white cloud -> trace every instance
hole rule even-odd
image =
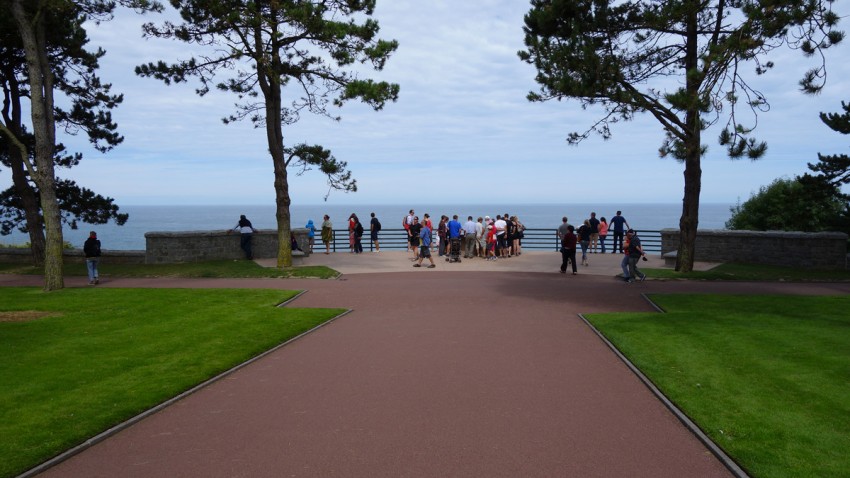
[[[363,76],[401,84],[400,99],[376,113],[364,105],[349,103],[340,110],[341,122],[308,115],[284,132],[287,143],[320,143],[349,165],[360,187],[356,194],[332,193],[329,202],[369,204],[405,201],[413,194],[424,194],[444,202],[615,202],[634,199],[643,202],[678,202],[682,196],[682,166],[656,154],[664,134],[648,114],[613,126],[613,138],[607,141],[593,136],[575,148],[564,141],[570,131],[584,131],[600,117],[600,110],[582,110],[576,101],[529,103],[524,96],[536,87],[533,68],[518,59],[516,52],[523,48],[522,19],[530,4],[508,0],[483,0],[478,2],[379,0],[375,13],[384,39],[397,39],[401,45],[382,72],[362,71]],[[92,45],[108,49],[99,75],[126,98],[114,114],[126,142],[106,155],[90,152],[83,138],[60,139],[87,153],[83,164],[66,173],[97,192],[116,198],[119,204],[273,204],[274,198],[272,169],[264,132],[247,123],[224,125],[220,119],[232,113],[236,97],[215,91],[202,98],[194,94],[197,83],[166,86],[155,80],[136,77],[132,68],[147,61],[186,59],[192,51],[183,43],[141,38],[141,23],[162,20],[153,14],[140,17],[124,12],[116,20],[89,29]],[[817,121],[818,111],[837,111],[850,90],[850,64],[841,61],[850,47],[843,45],[828,52],[830,74],[826,91],[814,98],[797,92],[797,81],[807,66],[799,52],[778,52],[775,71],[754,80],[771,102],[772,110],[759,116],[758,134],[769,143],[769,154],[758,162],[728,160],[716,143],[717,127],[707,130],[704,142],[710,147],[703,165],[702,201],[733,203],[777,177],[801,174],[818,153],[846,152],[848,140]],[[291,194],[296,203],[320,203],[327,191],[324,178],[316,172],[290,178]],[[2,171],[0,181],[8,182],[7,171]]]

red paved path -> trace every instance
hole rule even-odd
[[[348,307],[353,312],[79,454],[39,476],[56,477],[397,477],[554,477],[699,477],[730,476],[723,466],[705,449],[578,318],[577,313],[652,310],[639,294],[664,291],[689,292],[843,294],[850,292],[849,284],[757,284],[681,282],[650,282],[627,285],[607,277],[530,273],[465,272],[441,274],[426,273],[388,273],[349,275],[340,280],[164,280],[114,279],[102,287],[254,287],[309,290],[291,306]],[[11,285],[7,275],[0,285]]]

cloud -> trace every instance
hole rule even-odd
[[[360,204],[406,202],[414,193],[438,202],[679,202],[683,194],[682,165],[657,157],[663,134],[660,125],[648,115],[639,115],[634,121],[616,124],[610,141],[592,137],[575,147],[564,140],[571,131],[584,131],[602,116],[600,109],[582,109],[577,101],[529,103],[526,94],[537,89],[534,68],[518,60],[517,51],[523,49],[523,15],[530,9],[527,2],[484,0],[478,2],[379,0],[374,16],[381,24],[380,38],[399,40],[399,48],[381,72],[358,70],[361,76],[400,84],[400,99],[377,112],[362,104],[350,103],[338,111],[341,121],[304,114],[298,123],[284,129],[286,143],[321,144],[347,163],[360,184],[357,194],[332,193],[329,202]],[[195,47],[176,42],[141,38],[141,23],[162,20],[158,15],[137,16],[124,11],[113,21],[89,28],[92,45],[108,49],[99,74],[126,98],[114,115],[126,142],[106,155],[90,151],[84,138],[60,138],[63,142],[85,152],[86,160],[67,174],[100,193],[113,197],[121,204],[272,204],[274,200],[272,167],[264,131],[246,123],[224,125],[220,120],[234,111],[235,96],[214,91],[201,98],[195,94],[196,83],[166,86],[158,81],[134,76],[133,67],[147,61],[187,59]],[[758,135],[769,142],[769,153],[762,161],[730,161],[715,141],[720,127],[709,128],[703,139],[710,149],[703,163],[703,202],[733,202],[777,177],[801,174],[818,153],[846,152],[849,139],[828,129],[817,120],[818,111],[837,111],[850,90],[850,64],[841,61],[850,47],[842,45],[828,52],[829,75],[827,88],[818,97],[806,97],[797,91],[797,81],[808,64],[797,51],[777,51],[775,71],[753,80],[771,103],[771,111],[758,115]],[[321,203],[328,190],[323,175],[315,172],[289,177],[293,202]],[[0,181],[8,181],[8,172],[2,171]]]

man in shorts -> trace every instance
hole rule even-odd
[[[430,252],[431,236],[431,230],[427,225],[423,225],[420,230],[419,234],[420,244],[420,251],[418,261],[412,265],[415,267],[421,267],[422,262],[426,257],[430,262],[429,268],[434,268],[436,267]]]

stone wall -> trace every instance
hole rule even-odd
[[[145,263],[145,251],[135,250],[109,250],[103,249],[101,258],[104,263],[123,264],[141,264]],[[25,264],[31,264],[33,259],[29,248],[0,248],[0,262],[6,263]],[[85,259],[82,249],[68,249],[63,252],[64,261],[68,263],[82,263]]]
[[[241,234],[234,231],[187,231],[185,232],[149,232],[145,234],[146,244],[146,257],[145,262],[149,264],[164,263],[191,262],[226,259],[244,259],[244,253],[240,247]],[[277,230],[258,230],[252,237],[252,249],[255,259],[266,258],[276,258],[278,250]],[[302,251],[308,251],[308,230],[304,228],[297,228],[292,230]]]
[[[777,231],[699,230],[697,234],[695,260],[706,262],[734,262],[823,269],[842,269],[847,267],[847,234],[830,232],[812,233]],[[679,246],[679,229],[665,229],[661,231],[662,255],[676,251]]]

